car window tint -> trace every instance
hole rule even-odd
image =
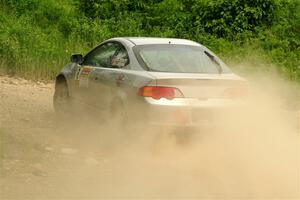
[[[84,65],[109,68],[113,66],[111,66],[111,61],[113,56],[120,47],[120,45],[116,43],[107,43],[105,44],[100,46],[85,57]]]

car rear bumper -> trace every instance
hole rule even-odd
[[[150,98],[145,98],[145,102],[148,108],[147,117],[147,121],[150,125],[159,126],[186,127],[192,128],[205,127],[218,127],[221,123],[220,121],[226,114],[236,110],[244,106],[244,102],[240,100],[220,99],[208,99],[206,100],[190,98],[179,98],[171,100],[163,99],[157,100]]]

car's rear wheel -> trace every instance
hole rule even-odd
[[[127,122],[127,118],[128,116],[126,111],[124,107],[124,105],[121,100],[117,99],[116,99],[112,101],[110,109],[110,116],[111,122],[115,125],[113,126],[117,126],[119,130],[124,130],[123,128],[127,125],[126,122]]]

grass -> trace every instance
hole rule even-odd
[[[104,40],[112,37],[125,36],[181,37],[197,41],[207,46],[218,54],[227,62],[235,65],[246,61],[253,64],[253,68],[244,68],[236,70],[253,70],[257,67],[273,68],[288,79],[300,81],[300,35],[299,30],[300,14],[296,12],[299,7],[295,6],[297,0],[289,0],[275,13],[274,24],[269,26],[263,25],[255,27],[255,31],[246,31],[226,37],[210,34],[202,30],[201,26],[197,27],[193,24],[185,21],[189,19],[190,14],[182,10],[179,1],[173,0],[171,5],[175,5],[168,15],[167,22],[161,22],[162,17],[167,18],[166,14],[160,14],[162,9],[170,4],[162,3],[155,5],[162,8],[149,7],[147,12],[156,14],[157,18],[141,17],[141,11],[130,11],[123,13],[119,11],[109,10],[109,17],[97,18],[91,18],[81,11],[77,0],[65,0],[61,1],[49,0],[0,0],[0,73],[20,76],[31,79],[39,80],[43,79],[47,80],[52,79],[63,66],[69,62],[69,58],[72,53],[85,53],[90,49]],[[256,60],[263,60],[265,65],[259,65]],[[119,2],[127,5],[124,0]],[[272,0],[280,2],[282,0]]]

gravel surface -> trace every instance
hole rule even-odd
[[[277,145],[291,139],[263,140],[258,140],[250,135],[239,140],[237,135],[228,135],[218,136],[214,133],[204,136],[188,145],[179,147],[169,142],[165,142],[157,144],[147,137],[136,137],[132,140],[121,140],[109,130],[109,126],[81,120],[79,116],[74,116],[70,124],[66,125],[56,118],[52,106],[53,84],[28,81],[23,79],[0,76],[0,142],[1,148],[0,199],[110,199],[114,198],[129,199],[252,199],[299,199],[299,142],[298,134],[291,136],[293,142],[288,145]],[[267,149],[277,146],[271,152]]]

